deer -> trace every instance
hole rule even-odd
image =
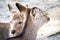
[[[11,13],[11,18],[9,30],[9,38],[7,40],[11,39],[14,40],[35,40],[37,35],[37,33],[40,27],[43,27],[41,26],[45,24],[49,21],[49,17],[48,16],[47,17],[45,13],[44,15],[44,13],[40,8],[36,7],[29,8],[22,5],[23,4],[17,3],[15,4],[18,9],[18,11],[14,9],[13,8],[10,4],[8,4],[8,8],[10,13]],[[18,39],[18,37],[19,37],[19,38]]]
[[[50,19],[50,21],[46,24],[45,24],[41,27],[39,29],[37,33],[36,40],[39,39],[46,37],[49,37],[54,35],[60,32],[60,6],[52,6],[54,7],[50,7],[48,10],[44,11],[49,14],[47,15]]]

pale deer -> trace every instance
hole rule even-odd
[[[55,6],[50,8],[45,12],[49,14],[47,15],[50,19],[50,21],[46,24],[43,25],[39,30],[37,34],[37,38],[36,36],[37,39],[35,40],[39,39],[50,36],[50,35],[57,34],[55,33],[60,32],[60,7],[59,6]]]
[[[11,14],[10,29],[9,29],[9,36],[10,38],[14,38],[13,40],[35,40],[37,34],[37,32],[41,26],[49,21],[49,17],[47,17],[42,10],[36,7],[32,7],[32,8],[25,7],[22,5],[18,3],[16,3],[16,6],[18,8],[19,11],[15,10],[12,7],[10,4],[8,4],[8,7]],[[17,38],[19,36],[21,37],[19,39],[14,39]],[[14,38],[14,37],[16,37]]]

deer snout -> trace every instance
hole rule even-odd
[[[14,34],[15,34],[16,30],[12,30],[11,33]]]
[[[46,19],[47,17],[48,22],[50,19],[48,16],[44,15],[43,15]]]

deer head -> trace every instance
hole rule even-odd
[[[8,3],[8,7],[11,14],[11,18],[10,25],[10,31],[9,29],[10,35],[9,36],[11,37],[16,36],[16,35],[21,33],[24,27],[26,19],[28,14],[27,13],[27,8],[21,5],[17,8],[21,7],[20,8],[20,11],[13,9],[13,7],[9,4]],[[17,4],[17,6],[18,6],[18,5]],[[18,32],[18,30],[19,30],[19,31]]]

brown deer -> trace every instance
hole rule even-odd
[[[35,40],[36,38],[37,33],[39,29],[41,26],[49,21],[49,17],[46,16],[42,10],[36,7],[29,8],[22,5],[18,3],[16,3],[16,7],[17,7],[19,11],[13,9],[13,8],[9,3],[8,6],[9,10],[11,14],[11,18],[9,32],[9,38],[11,38],[13,40]],[[20,38],[16,38],[19,36],[20,36]]]

